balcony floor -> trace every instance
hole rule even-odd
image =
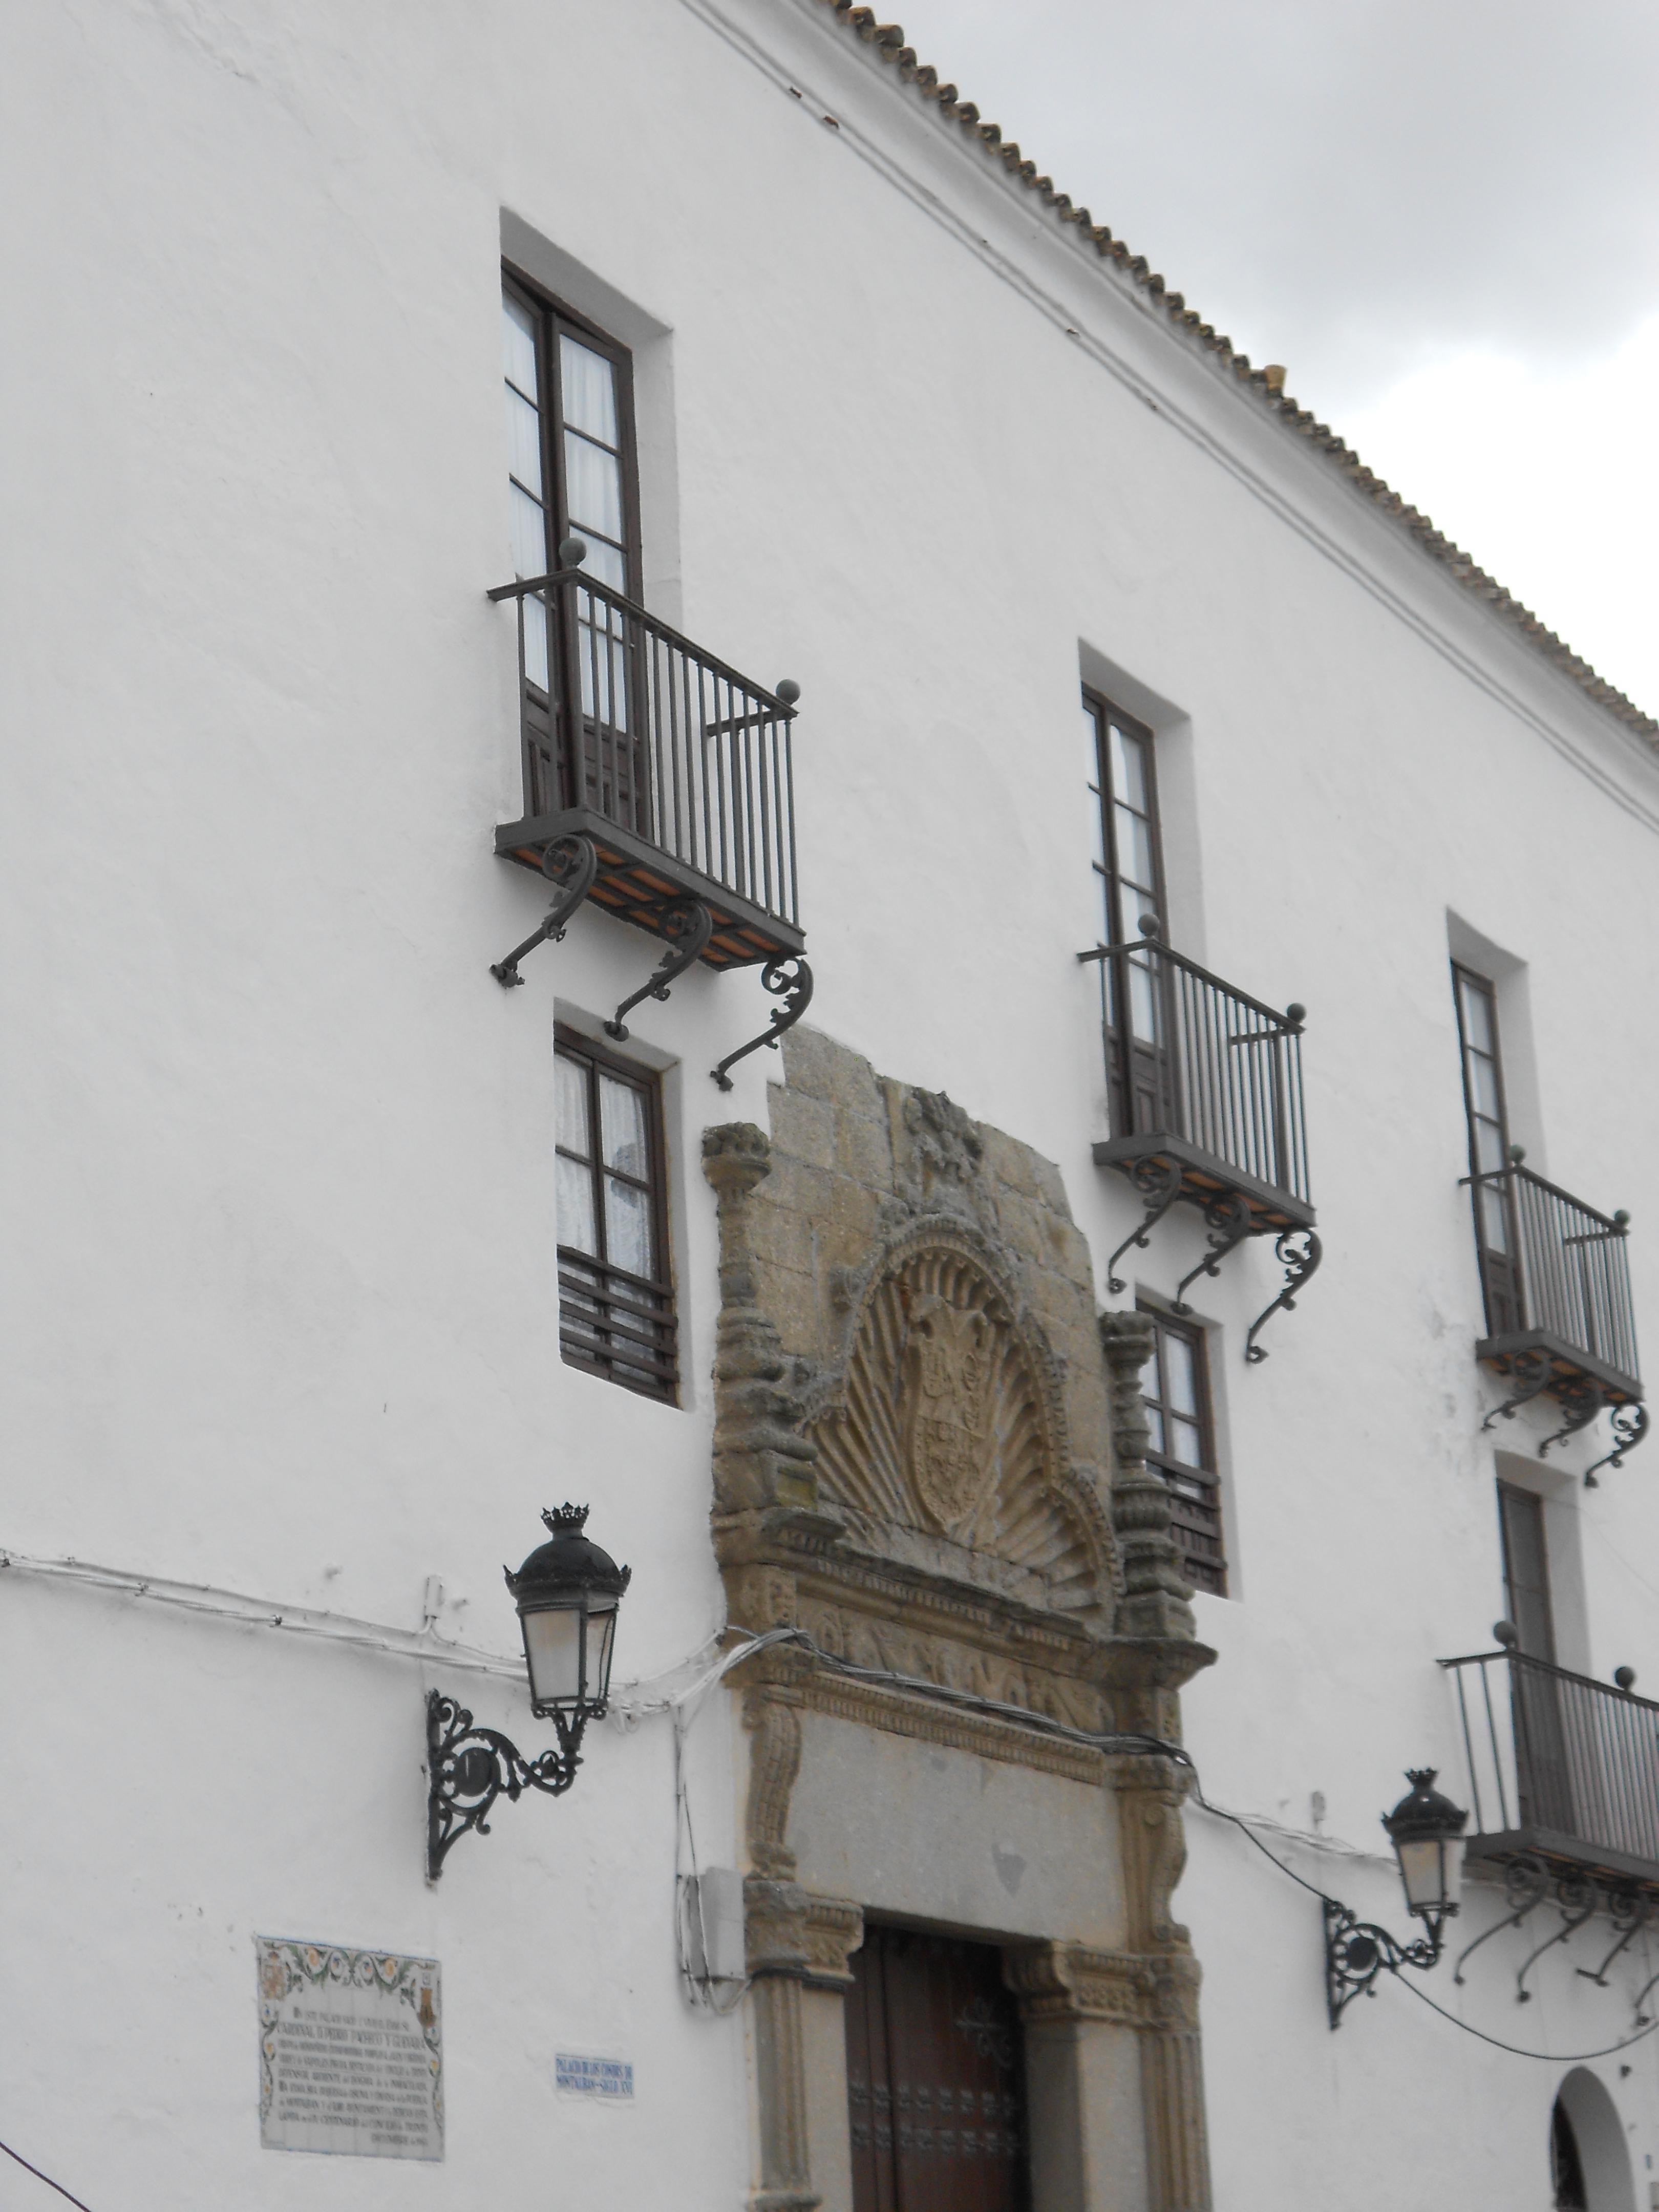
[[[1162,1158],[1179,1164],[1182,1174],[1182,1198],[1201,1207],[1235,1193],[1243,1197],[1262,1232],[1310,1228],[1317,1218],[1313,1206],[1283,1189],[1269,1185],[1182,1137],[1165,1133],[1146,1132],[1094,1143],[1091,1155],[1096,1164],[1130,1170],[1141,1159]]]

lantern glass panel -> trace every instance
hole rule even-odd
[[[613,1598],[598,1601],[589,1616],[588,1678],[586,1692],[590,1705],[597,1709],[605,1706],[608,1695],[617,1602]]]
[[[1399,1842],[1396,1847],[1409,1911],[1420,1917],[1437,1915],[1458,1904],[1462,1852],[1462,1838],[1434,1837]]]
[[[557,1707],[574,1709],[581,1698],[583,1689],[582,1616],[579,1602],[573,1606],[540,1608],[523,1613],[523,1633],[534,1708],[539,1712]]]

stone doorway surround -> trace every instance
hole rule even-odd
[[[785,1082],[771,1092],[773,1135],[739,1123],[706,1131],[703,1168],[718,1196],[722,1300],[716,1354],[714,1538],[734,1626],[799,1626],[838,1656],[1073,1723],[1179,1740],[1179,1689],[1215,1656],[1196,1640],[1161,1480],[1147,1468],[1139,1374],[1151,1351],[1150,1324],[1132,1311],[1096,1315],[1090,1256],[1053,1165],[944,1097],[886,1079],[822,1033],[797,1029],[785,1042]],[[1194,1956],[1170,1905],[1184,1863],[1184,1771],[1165,1756],[1108,1756],[1011,1720],[832,1672],[805,1650],[781,1648],[734,1673],[748,1743],[745,1893],[757,2136],[750,2212],[851,2212],[844,2001],[866,1909],[1000,1942],[1025,2024],[1034,2212],[1210,2212]]]

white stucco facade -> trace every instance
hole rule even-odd
[[[501,256],[634,353],[645,599],[681,630],[763,682],[800,684],[796,817],[813,1028],[1056,1163],[1105,1308],[1107,1260],[1139,1209],[1106,1133],[1083,678],[1155,729],[1176,947],[1279,1007],[1307,1007],[1306,1120],[1324,1259],[1248,1366],[1244,1333],[1282,1281],[1270,1237],[1193,1291],[1210,1354],[1233,1595],[1196,1599],[1198,1636],[1218,1653],[1182,1701],[1208,1795],[1316,1886],[1404,1934],[1379,1815],[1422,1763],[1464,1786],[1448,1679],[1504,1608],[1495,1479],[1546,1496],[1559,1658],[1659,1685],[1659,1522],[1645,1452],[1582,1488],[1606,1420],[1542,1461],[1548,1398],[1484,1434],[1503,1385],[1475,1361],[1480,1292],[1449,957],[1485,959],[1504,1023],[1511,1129],[1530,1165],[1607,1212],[1627,1206],[1638,1330],[1659,1316],[1659,1177],[1644,1019],[1658,945],[1659,757],[939,116],[820,0],[503,1],[479,12],[185,1],[22,11],[5,31],[8,527],[2,542],[7,1474],[0,1487],[0,1649],[8,1686],[0,2136],[94,2208],[744,2204],[752,2185],[750,2028],[688,2004],[676,1961],[674,1742],[668,1718],[592,1729],[574,1790],[499,1809],[425,1881],[424,1692],[434,1685],[538,1748],[522,1679],[450,1668],[416,1644],[433,1594],[435,1634],[511,1661],[517,1628],[501,1578],[566,1497],[592,1502],[593,1535],[630,1566],[616,1679],[647,1702],[689,1680],[726,1620],[710,1538],[716,1205],[697,1165],[707,1126],[768,1126],[771,1054],[746,1060],[728,1099],[704,1071],[764,1024],[752,976],[695,970],[631,1019],[640,1064],[661,1071],[683,1383],[671,1407],[559,1358],[551,1105],[556,1015],[589,1032],[646,978],[653,942],[590,906],[502,992],[488,971],[537,922],[546,886],[493,857],[497,823],[520,812],[498,376]],[[1388,1978],[1328,2028],[1318,1903],[1200,1810],[1176,1899],[1204,1972],[1202,2020],[1214,2203],[1222,2209],[1551,2204],[1548,2133],[1570,2054],[1601,2051],[1659,1960],[1639,1935],[1600,1988],[1601,1921],[1514,1979],[1555,1906],[1484,1947],[1455,1987],[1449,1965],[1413,1978],[1522,2059],[1462,2033]],[[447,2154],[441,2165],[262,2151],[252,1938],[278,1933],[443,1962]],[[1630,2165],[1609,2153],[1592,2203],[1646,2212],[1659,2154],[1659,2037],[1588,2062]],[[746,1753],[736,1704],[719,1693],[687,1738],[702,1861],[739,1865]],[[999,1770],[981,1869],[1018,1854],[1042,1898],[1079,1870],[1043,1864],[1041,1806]],[[1180,1211],[1132,1253],[1135,1288],[1166,1299],[1204,1252],[1202,1223]],[[623,2057],[635,2068],[630,2105],[599,2111],[555,2094],[557,2052]],[[40,1569],[68,1560],[258,1600],[199,1609]],[[1472,1885],[1462,1927],[1500,1917],[1499,1893]]]

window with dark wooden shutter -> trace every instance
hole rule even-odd
[[[565,1359],[647,1395],[674,1401],[677,1394],[676,1325],[667,1237],[665,1166],[659,1086],[653,1076],[561,1025],[556,1037],[557,1227],[561,1348]]]
[[[1204,1332],[1160,1309],[1142,1304],[1139,1310],[1151,1316],[1156,1331],[1154,1355],[1143,1370],[1143,1398],[1150,1433],[1148,1462],[1158,1468],[1172,1494],[1172,1528],[1185,1575],[1196,1589],[1225,1596],[1226,1564]]]
[[[1453,975],[1458,1019],[1475,1228],[1489,1337],[1506,1336],[1525,1327],[1518,1262],[1519,1243],[1511,1184],[1502,1174],[1509,1164],[1510,1146],[1495,991],[1489,980],[1455,963]]]

